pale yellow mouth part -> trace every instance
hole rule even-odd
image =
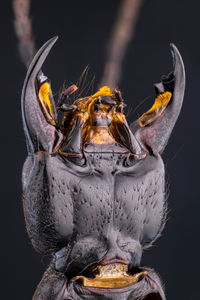
[[[83,286],[88,287],[109,288],[118,288],[127,286],[132,285],[138,282],[141,276],[146,275],[148,275],[146,271],[141,272],[134,275],[129,275],[128,272],[128,266],[124,264],[118,263],[113,263],[115,264],[111,264],[103,266],[99,265],[93,270],[94,274],[94,278],[88,278],[84,276],[76,276],[73,280],[73,281],[77,281],[78,280],[82,282]]]

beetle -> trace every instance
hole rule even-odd
[[[125,104],[120,91],[106,86],[101,87],[95,94],[76,99],[71,105],[65,100],[78,88],[74,85],[68,88],[57,104],[53,98],[50,82],[41,69],[46,57],[56,41],[57,36],[46,42],[36,54],[27,72],[22,93],[22,117],[28,153],[22,172],[24,214],[28,233],[34,248],[42,255],[53,255],[52,260],[33,296],[33,300],[52,299],[60,300],[69,299],[166,299],[160,278],[153,269],[141,266],[142,251],[151,245],[159,236],[165,224],[166,213],[165,180],[164,164],[161,155],[166,145],[181,109],[185,86],[185,74],[183,61],[175,45],[171,44],[174,67],[173,72],[162,78],[160,83],[155,84],[156,98],[154,105],[135,122],[128,124],[123,111]]]

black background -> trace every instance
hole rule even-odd
[[[129,115],[129,121],[134,119],[152,105],[154,97],[153,83],[157,82],[161,75],[171,70],[172,62],[169,50],[169,43],[174,42],[180,50],[186,67],[187,83],[183,108],[164,155],[164,160],[166,164],[167,182],[170,188],[168,222],[163,234],[153,247],[145,252],[143,256],[143,264],[153,267],[160,273],[166,288],[167,299],[172,300],[179,299],[186,300],[200,299],[199,284],[199,272],[200,268],[199,257],[200,250],[199,235],[200,216],[199,191],[199,148],[200,98],[199,94],[200,84],[200,1],[184,0],[146,0],[141,10],[134,38],[131,42],[127,52],[123,67],[123,78],[120,85],[123,95],[131,111]],[[0,22],[1,37],[0,44],[1,88],[0,110],[1,146],[1,205],[1,252],[0,271],[1,277],[0,298],[5,300],[9,299],[26,300],[31,299],[33,293],[42,276],[47,264],[46,259],[41,258],[33,249],[26,233],[21,200],[21,170],[26,154],[25,144],[20,113],[20,96],[25,73],[25,69],[19,58],[17,50],[17,42],[14,34],[11,1],[1,1]],[[58,91],[65,79],[68,83],[76,83],[86,65],[90,65],[89,80],[95,75],[95,83],[98,84],[103,70],[105,47],[120,1],[116,0],[53,1],[41,0],[33,0],[31,11],[34,33],[38,47],[51,37],[59,34],[59,39],[48,58],[44,70],[52,82],[54,92]],[[139,108],[136,107],[146,99]]]

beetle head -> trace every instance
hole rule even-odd
[[[161,83],[155,85],[156,91],[156,100],[152,108],[133,123],[128,126],[123,110],[124,102],[118,89],[113,91],[107,87],[103,87],[93,95],[75,100],[72,105],[62,105],[58,108],[65,112],[61,126],[57,117],[58,111],[54,102],[49,81],[42,73],[41,68],[46,57],[56,40],[55,38],[49,41],[39,50],[29,68],[24,85],[22,96],[22,107],[23,121],[29,153],[43,152],[47,153],[48,161],[52,162],[48,167],[49,172],[48,177],[59,177],[57,187],[63,179],[68,180],[66,173],[69,168],[71,173],[74,167],[68,164],[70,159],[74,157],[81,159],[88,152],[109,152],[129,155],[129,163],[118,165],[118,173],[122,174],[115,186],[123,185],[123,180],[127,181],[124,189],[120,187],[112,203],[116,203],[116,199],[120,200],[116,207],[112,208],[112,212],[118,216],[117,228],[121,230],[125,228],[124,238],[134,222],[133,232],[138,225],[138,235],[150,236],[150,241],[154,238],[158,231],[162,222],[164,203],[163,181],[164,171],[159,164],[161,160],[160,155],[164,149],[180,112],[184,93],[185,79],[184,66],[180,55],[175,46],[171,45],[174,62],[174,71],[162,79]],[[107,179],[101,177],[102,172],[93,168],[88,173],[87,181],[80,180],[78,172],[74,172],[77,180],[73,179],[76,184],[73,201],[74,211],[70,216],[73,221],[73,232],[79,232],[78,243],[80,239],[80,232],[91,231],[89,213],[93,207],[99,222],[104,220],[99,214],[98,207],[99,198],[96,196],[96,205],[91,204],[89,210],[85,204],[89,203],[88,197],[84,197],[88,194],[88,186],[91,185],[94,191],[98,183],[104,193],[106,189]],[[145,273],[137,285],[131,286],[131,296],[127,295],[127,299],[164,299],[161,286],[155,274],[149,279]],[[124,211],[129,212],[134,208],[136,212],[131,220],[126,216],[120,220],[119,213],[123,207]],[[128,191],[127,184],[133,180],[137,190],[130,190],[125,200],[124,190]],[[77,186],[82,182],[82,190],[87,190],[84,196],[80,197]],[[96,292],[105,294],[111,291],[100,289]],[[101,201],[111,206],[106,196]],[[74,291],[80,288],[75,279],[74,286]],[[88,292],[87,287],[81,286],[83,294]],[[66,156],[65,167],[60,157]],[[78,264],[84,263],[84,268],[89,266],[82,259]],[[61,225],[68,225],[67,216]],[[131,226],[124,226],[126,217]],[[86,219],[82,218],[84,208],[86,212]],[[56,169],[57,163],[62,164],[62,168]],[[96,221],[95,225],[99,231],[100,226]],[[146,283],[149,290],[144,294]],[[79,170],[84,169],[79,161]],[[112,237],[107,237],[110,246]],[[80,200],[86,199],[86,202],[80,204]],[[73,165],[78,164],[77,160],[73,160]],[[152,181],[156,187],[152,191]],[[156,280],[156,288],[151,289]],[[145,193],[140,192],[142,185]],[[112,170],[111,175],[115,174],[116,170]],[[95,171],[95,176],[88,177]],[[106,214],[105,205],[102,211]],[[79,223],[76,228],[76,217]],[[119,251],[120,246],[113,249]],[[150,202],[152,195],[156,196]],[[155,216],[155,210],[160,219]],[[60,214],[56,221],[60,221]],[[135,162],[138,157],[140,162]],[[101,226],[105,230],[105,224]],[[130,248],[126,252],[130,254]],[[107,158],[106,163],[111,161]],[[109,220],[114,218],[108,216]],[[74,260],[72,255],[72,266]],[[59,209],[59,214],[63,211]],[[101,248],[98,243],[97,248]],[[90,295],[95,291],[90,291]]]

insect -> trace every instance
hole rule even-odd
[[[28,156],[24,164],[22,177],[24,214],[28,233],[35,249],[43,255],[52,255],[52,262],[43,277],[33,297],[34,300],[49,299],[61,300],[74,299],[166,299],[161,281],[155,271],[141,266],[142,252],[156,240],[164,226],[166,213],[164,165],[161,156],[177,119],[182,105],[185,85],[185,73],[182,59],[176,47],[172,43],[171,48],[174,64],[174,71],[167,76],[163,76],[161,83],[155,84],[156,100],[152,108],[131,124],[127,123],[123,110],[125,104],[120,91],[103,86],[93,95],[77,99],[71,105],[65,100],[78,88],[73,85],[66,90],[56,105],[54,101],[49,80],[42,72],[41,67],[57,38],[53,38],[42,46],[34,58],[28,70],[22,93],[22,117],[28,152]]]

